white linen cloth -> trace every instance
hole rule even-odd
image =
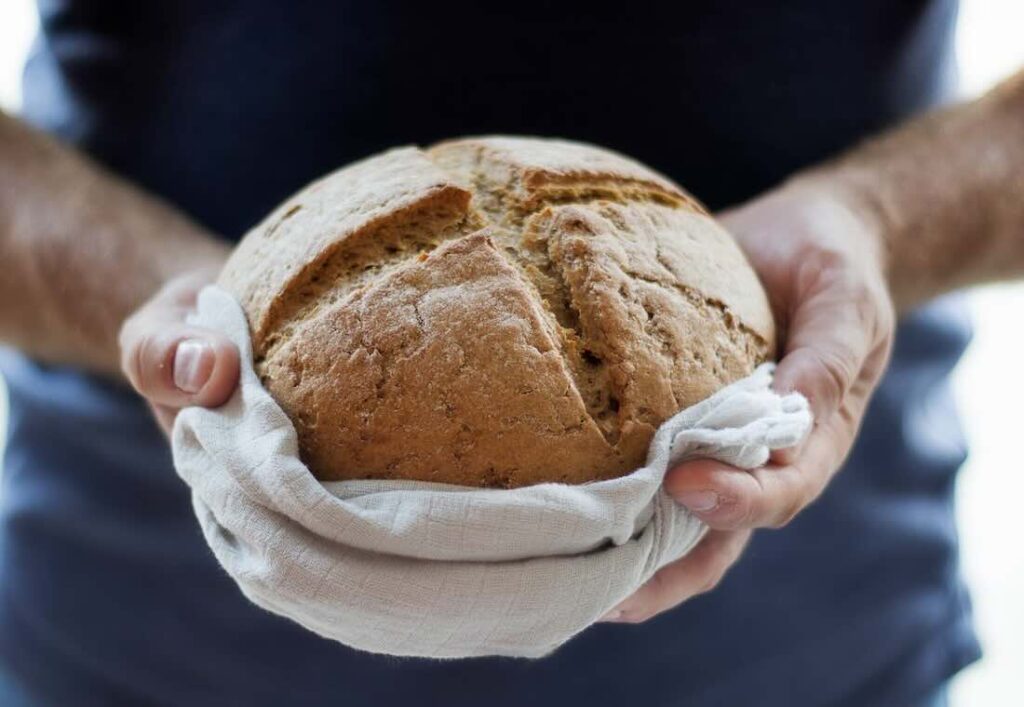
[[[780,396],[769,389],[773,370],[770,364],[665,422],[654,437],[646,466],[622,478],[580,485],[545,484],[509,490],[489,490],[413,481],[318,482],[298,458],[296,433],[288,418],[261,385],[253,369],[247,324],[240,306],[226,292],[210,286],[201,293],[194,323],[225,332],[241,349],[241,384],[229,402],[217,409],[187,408],[178,415],[173,434],[174,463],[180,476],[191,488],[194,509],[213,554],[250,600],[317,633],[361,650],[392,655],[449,658],[491,655],[541,657],[567,641],[640,587],[657,569],[687,553],[703,535],[706,527],[665,493],[660,486],[669,463],[693,457],[712,457],[746,469],[765,464],[771,450],[795,445],[812,425],[807,403],[799,394]]]

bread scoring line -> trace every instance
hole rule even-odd
[[[467,175],[460,176],[425,151],[421,153],[450,177],[405,207],[388,215],[393,221],[362,229],[357,239],[346,237],[305,265],[302,271],[281,289],[276,302],[317,282],[318,275],[337,273],[329,280],[315,286],[312,296],[292,298],[292,305],[273,308],[266,317],[257,366],[272,359],[289,332],[295,331],[327,307],[346,306],[376,280],[414,266],[423,255],[432,252],[445,242],[462,240],[490,226],[494,229],[495,251],[518,274],[522,282],[536,297],[564,362],[569,391],[581,400],[587,418],[600,432],[611,452],[616,450],[622,422],[615,401],[622,398],[625,387],[602,373],[606,364],[598,351],[605,347],[601,339],[580,325],[580,307],[565,277],[565,271],[544,240],[544,249],[530,249],[526,237],[535,219],[549,209],[567,203],[583,206],[601,202],[626,206],[651,202],[669,208],[708,214],[696,201],[627,177],[609,178],[587,173],[564,175],[562,179],[576,178],[584,183],[575,185],[555,180],[530,193],[523,191],[523,174],[510,168],[506,182],[491,181],[481,169],[482,150],[477,150]],[[629,276],[663,287],[672,286],[692,304],[715,312],[731,332],[737,324],[763,347],[765,341],[724,305],[676,282],[657,282],[628,271]],[[468,196],[460,218],[444,221],[441,228],[430,222],[431,203],[446,192],[461,191]],[[382,248],[366,258],[362,271],[343,265],[361,249],[372,250],[374,243]],[[384,232],[395,234],[395,242],[411,245],[387,252],[378,242]],[[500,246],[509,239],[539,258],[541,267],[526,256]],[[545,294],[530,267],[553,280],[555,287]],[[415,226],[427,231],[433,226],[439,233],[418,239],[410,234]],[[584,358],[589,351],[598,361],[597,381],[587,381],[595,364]],[[387,378],[387,365],[382,365],[382,380],[377,382],[378,397]],[[563,322],[558,318],[558,308],[573,316]],[[359,282],[362,272],[372,272],[368,282]],[[335,298],[329,295],[347,287],[348,291]],[[422,317],[416,317],[420,330],[426,329]],[[425,226],[417,220],[417,214],[425,214]]]

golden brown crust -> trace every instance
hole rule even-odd
[[[243,239],[226,265],[219,283],[237,296],[248,314],[256,350],[261,350],[277,321],[278,309],[293,305],[297,293],[317,275],[317,269],[339,250],[361,240],[373,240],[378,230],[434,214],[439,221],[455,222],[467,214],[471,193],[457,184],[415,148],[398,148],[343,168],[316,181],[281,205]]]
[[[550,203],[591,200],[605,198],[618,201],[639,200],[657,201],[706,213],[697,200],[664,176],[631,159],[611,151],[580,143],[551,139],[496,136],[442,142],[430,148],[426,154],[434,162],[475,190],[479,207],[501,221],[516,224],[524,216]]]
[[[308,463],[325,478],[375,477],[420,479],[472,485],[520,485],[549,480],[577,481],[574,470],[581,466],[597,476],[618,468],[614,454],[587,415],[556,343],[557,335],[529,286],[484,232],[446,243],[428,255],[390,273],[344,301],[307,320],[265,365],[264,372],[277,399],[294,416]]]
[[[320,479],[407,478],[471,485],[514,487],[549,481],[577,483],[620,475],[642,464],[653,432],[664,419],[748,373],[774,352],[774,329],[764,292],[734,242],[688,194],[663,177],[626,158],[583,144],[523,138],[477,138],[444,143],[425,151],[405,147],[342,169],[294,196],[244,239],[223,273],[220,283],[241,300],[252,327],[257,373],[297,427],[302,456]]]
[[[749,374],[756,363],[765,359],[773,347],[770,321],[758,316],[747,325],[736,311],[722,303],[729,300],[753,310],[745,296],[750,289],[758,293],[760,286],[733,242],[717,240],[723,233],[704,216],[655,204],[598,202],[590,205],[562,205],[544,210],[531,221],[525,241],[546,247],[551,269],[560,281],[575,323],[563,334],[573,344],[564,354],[577,374],[577,383],[609,439],[634,467],[644,454],[656,427],[674,413],[698,402],[730,382]],[[730,282],[706,283],[708,271],[712,276],[729,273]],[[712,284],[709,291],[700,289],[700,284]]]

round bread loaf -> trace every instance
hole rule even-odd
[[[690,195],[664,177],[623,156],[584,144],[532,138],[488,137],[445,142],[427,149],[399,148],[340,169],[291,197],[243,239],[222,273],[219,283],[241,301],[251,328],[256,372],[296,426],[302,459],[319,479],[398,478],[490,487],[515,487],[545,482],[579,483],[618,476],[642,466],[652,434],[666,418],[747,374],[774,353],[774,326],[764,291],[735,242]]]

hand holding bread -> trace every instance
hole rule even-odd
[[[212,281],[216,274],[216,268],[196,270],[174,278],[123,323],[119,337],[122,370],[133,387],[145,398],[162,430],[169,436],[178,410],[191,405],[218,407],[229,399],[238,383],[239,365],[237,348],[223,333],[190,325],[186,320],[189,313],[194,310],[199,289]]]
[[[883,373],[893,344],[895,316],[885,277],[885,255],[878,227],[861,213],[856,202],[832,185],[826,175],[801,178],[720,216],[723,224],[737,238],[770,294],[784,343],[773,386],[781,392],[797,390],[808,399],[814,413],[815,427],[800,447],[779,451],[768,465],[750,472],[709,460],[689,461],[669,471],[664,482],[667,492],[713,529],[700,547],[682,559],[661,569],[642,589],[607,616],[608,621],[641,622],[715,586],[748,540],[751,528],[776,528],[786,525],[821,494],[850,451],[870,398]]]
[[[723,222],[738,238],[744,252],[690,195],[657,173],[614,153],[574,143],[520,138],[479,138],[390,151],[328,175],[285,202],[241,242],[217,281],[242,304],[251,332],[256,373],[296,427],[302,459],[320,480],[407,479],[506,489],[546,482],[578,483],[618,477],[641,465],[657,425],[774,357],[777,343],[772,307],[784,333],[776,387],[805,393],[819,423],[803,447],[752,473],[697,460],[670,472],[664,488],[716,531],[694,552],[662,570],[607,618],[639,622],[715,585],[739,555],[752,527],[783,525],[820,492],[845,456],[889,352],[893,323],[875,234],[830,190],[792,185],[726,215]],[[217,405],[227,398],[237,376],[237,351],[205,332],[188,330],[183,318],[197,283],[175,283],[128,321],[122,336],[125,371],[166,425],[181,405]],[[206,342],[201,361],[178,342],[195,339]]]

